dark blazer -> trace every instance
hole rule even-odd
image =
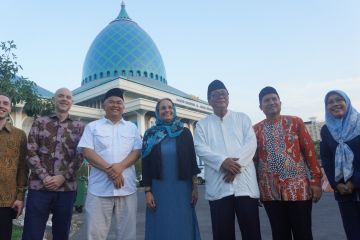
[[[331,186],[335,192],[335,196],[336,200],[341,201],[349,201],[355,200],[360,193],[360,135],[351,140],[346,143],[352,151],[354,155],[353,165],[354,171],[352,176],[349,180],[355,185],[355,190],[353,194],[347,195],[340,195],[336,190],[336,185],[339,183],[344,183],[344,179],[340,180],[339,182],[335,182],[335,154],[338,144],[333,138],[331,134],[326,125],[324,125],[321,130],[321,136],[322,140],[320,144],[320,150],[322,165]]]
[[[178,162],[178,175],[180,180],[191,180],[193,176],[198,174],[200,171],[197,165],[194,144],[192,135],[189,129],[184,127],[183,131],[176,139],[176,150]],[[153,147],[149,155],[142,159],[142,177],[144,186],[151,186],[152,179],[162,179],[162,170],[161,147],[161,142]]]

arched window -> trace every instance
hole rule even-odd
[[[110,71],[107,71],[107,77],[110,77]]]
[[[161,75],[160,78],[161,83],[163,79]]]
[[[150,77],[152,80],[154,76],[153,73],[150,73]]]
[[[92,77],[90,75],[89,78],[89,82],[92,81]]]
[[[103,78],[103,72],[100,72],[100,78]]]
[[[138,70],[137,72],[137,76],[139,76],[140,78],[141,74],[141,71]]]
[[[144,77],[148,77],[148,75],[146,71],[144,73]]]
[[[116,69],[114,72],[114,76],[117,76],[118,75],[118,71]]]
[[[97,74],[94,74],[94,80],[98,79],[97,78]]]
[[[129,76],[133,76],[133,71],[131,69],[129,72]]]
[[[155,78],[157,81],[158,79],[158,75],[156,73]]]
[[[126,71],[124,70],[122,70],[122,76],[126,76]]]

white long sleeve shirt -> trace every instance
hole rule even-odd
[[[196,153],[200,159],[204,162],[205,166],[206,192],[205,198],[208,200],[217,200],[230,195],[241,196],[249,196],[253,198],[259,198],[259,191],[253,157],[257,147],[256,137],[249,117],[245,114],[228,110],[227,114],[221,120],[217,115],[213,114],[199,121],[196,126],[194,140]],[[227,157],[235,158],[239,158],[238,162],[241,167],[241,173],[237,174],[232,183],[227,183],[223,180],[224,174],[221,168],[223,162]]]

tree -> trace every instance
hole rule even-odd
[[[22,66],[18,64],[16,54],[13,52],[17,49],[14,41],[8,41],[6,42],[1,42],[0,67],[0,90],[5,92],[10,95],[12,99],[12,103],[13,107],[20,103],[24,103],[24,111],[28,116],[32,116],[43,115],[50,113],[54,108],[52,101],[49,99],[44,98],[39,95],[37,91],[37,86],[35,82],[31,81],[24,77],[19,75],[19,70],[22,70]]]

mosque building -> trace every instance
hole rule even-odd
[[[196,122],[212,112],[212,108],[203,100],[168,85],[168,81],[163,61],[160,52],[151,38],[137,23],[130,18],[126,11],[124,2],[122,3],[119,15],[112,21],[96,36],[89,49],[85,58],[81,82],[81,86],[73,91],[74,103],[70,111],[71,115],[85,122],[89,122],[105,116],[101,106],[104,94],[110,89],[117,87],[124,90],[125,107],[124,118],[136,124],[142,137],[147,128],[155,125],[155,106],[157,101],[162,98],[169,98],[177,105],[177,117],[193,132]],[[32,118],[27,117],[22,111],[20,104],[11,115],[14,125],[28,132],[32,123]],[[41,89],[46,93],[45,98],[49,95],[48,91]]]

